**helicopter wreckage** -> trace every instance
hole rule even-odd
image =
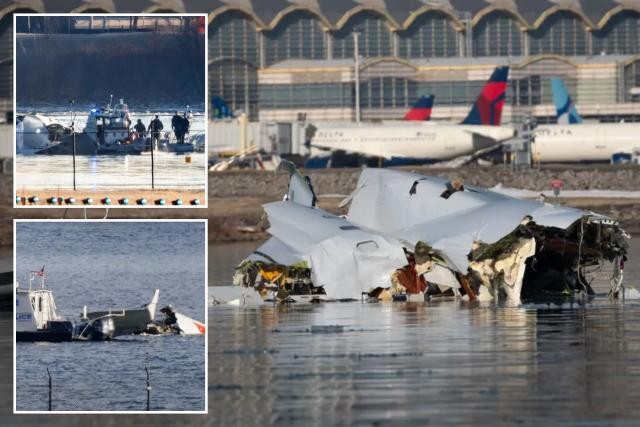
[[[271,238],[250,255],[236,268],[233,285],[254,289],[265,299],[280,301],[353,300],[365,297],[380,300],[420,300],[429,295],[453,295],[474,300],[496,300],[517,304],[528,301],[594,294],[590,272],[605,262],[613,263],[610,292],[612,298],[624,293],[623,272],[630,237],[615,220],[592,212],[530,200],[520,200],[477,187],[467,186],[457,181],[386,169],[364,169],[354,191],[340,206],[350,205],[346,216],[338,216],[317,207],[317,199],[309,179],[301,175],[291,163],[283,162],[279,168],[290,172],[289,188],[284,200],[264,205]]]

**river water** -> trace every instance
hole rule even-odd
[[[149,152],[141,155],[122,156],[116,155],[76,156],[76,182],[78,188],[96,190],[100,189],[151,188],[151,156]],[[30,188],[73,188],[73,172],[72,156],[65,155],[53,156],[27,155],[17,154],[15,161],[15,186],[18,191],[23,187]],[[154,158],[155,187],[165,189],[204,189],[206,180],[207,158],[205,153],[190,153],[191,161],[187,163],[185,155],[155,151]],[[190,131],[191,136],[205,131],[206,121],[203,113],[194,114]],[[71,123],[71,116],[67,113],[50,113],[45,114],[67,126]],[[140,113],[132,112],[132,121],[134,125],[139,117],[146,126],[152,120],[152,114],[146,112]],[[160,113],[160,118],[163,122],[165,130],[171,130],[171,113]],[[84,126],[80,125],[77,130],[81,131]]]
[[[147,420],[148,425],[172,422],[190,426],[247,426],[288,425],[311,426],[351,425],[371,426],[392,425],[424,426],[431,425],[493,426],[497,425],[554,426],[636,426],[640,419],[640,305],[637,301],[611,302],[602,295],[587,305],[509,307],[466,303],[455,300],[419,303],[335,303],[303,305],[243,307],[213,306],[209,310],[209,415]],[[228,285],[233,268],[257,243],[236,243],[209,246],[209,285]],[[626,284],[640,285],[640,242],[633,241],[626,269]],[[112,425],[117,418],[109,417],[98,420],[69,416],[55,419],[57,425]],[[343,328],[330,333],[316,333],[312,326],[339,325]],[[117,417],[118,425],[138,425],[140,417]],[[17,419],[7,416],[6,422],[44,422],[44,418]],[[7,332],[0,337],[4,355],[10,351]],[[3,390],[8,396],[10,369],[5,367],[1,376],[7,380]],[[9,316],[0,319],[2,330],[8,330]],[[1,403],[5,415],[10,407],[7,401]],[[597,292],[607,291],[603,282]]]
[[[28,272],[45,268],[47,288],[55,294],[58,315],[78,318],[84,305],[91,311],[110,309],[136,308],[149,303],[155,289],[160,289],[157,316],[161,307],[170,304],[179,312],[202,322],[205,318],[205,237],[204,222],[101,222],[47,223],[21,222],[17,224],[16,275],[21,287],[28,286]],[[203,411],[205,401],[205,341],[202,336],[172,336],[122,336],[111,342],[16,343],[16,408],[23,411],[47,410],[46,368],[50,370],[54,382],[53,410],[146,410],[146,380],[145,365],[149,365],[152,381],[151,410]]]

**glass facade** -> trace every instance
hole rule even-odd
[[[250,119],[256,119],[258,111],[258,89],[257,68],[250,64],[241,60],[231,59],[222,59],[209,64],[209,91],[211,99],[216,95],[224,99],[231,110],[235,112],[240,111],[247,113]]]
[[[12,99],[13,91],[13,16],[7,15],[0,20],[0,98]]]
[[[339,30],[332,33],[332,53],[334,58],[353,58],[354,54],[354,42],[353,33],[358,31],[359,35],[359,54],[363,57],[383,57],[392,55],[392,34],[385,18],[381,15],[367,11],[363,11],[351,17],[347,23]]]
[[[602,29],[593,32],[593,55],[610,54],[635,54],[640,52],[640,13],[629,11],[623,11],[612,17]]]
[[[529,32],[530,42],[530,54],[557,54],[570,56],[579,55],[586,55],[588,51],[587,30],[585,24],[578,15],[568,11],[560,11],[548,16],[538,29]]]
[[[228,11],[215,18],[210,24],[208,30],[208,35],[209,61],[221,58],[229,58],[240,59],[254,65],[259,65],[259,34],[256,26],[252,18],[241,12],[235,11]]]
[[[510,81],[512,91],[511,104],[515,106],[532,106],[544,104],[553,104],[553,94],[551,88],[551,78],[554,77],[552,70],[550,74],[547,74],[535,71],[526,76],[514,79]],[[577,79],[570,77],[564,77],[563,81],[574,102],[579,102],[577,91]]]
[[[348,69],[350,62],[337,60],[354,58],[353,33],[359,32],[359,51],[369,69],[362,70],[360,91],[364,118],[367,110],[406,109],[422,94],[435,94],[437,107],[471,105],[484,83],[485,76],[469,71],[469,82],[463,71],[455,75],[445,67],[459,62],[431,58],[482,57],[477,64],[487,64],[487,57],[513,57],[516,64],[527,63],[522,56],[550,54],[566,56],[579,67],[586,62],[598,70],[577,80],[575,68],[559,61],[532,66],[525,65],[516,72],[517,64],[512,67],[509,97],[512,106],[527,107],[552,103],[549,77],[563,77],[575,101],[596,104],[614,92],[616,99],[626,102],[640,102],[640,95],[635,95],[635,87],[640,93],[640,66],[629,57],[610,57],[610,61],[584,57],[606,55],[635,55],[640,53],[640,11],[623,10],[614,14],[601,29],[589,29],[579,13],[563,9],[553,12],[535,29],[523,29],[524,24],[512,13],[497,8],[472,25],[457,29],[455,20],[445,12],[430,9],[416,17],[408,28],[393,29],[385,14],[371,10],[386,2],[365,2],[367,7],[351,16],[340,29],[326,27],[316,13],[301,9],[286,14],[274,28],[267,28],[278,11],[264,12],[256,0],[250,2],[260,19],[256,19],[247,5],[247,12],[233,9],[234,2],[222,2],[231,8],[215,16],[208,25],[210,95],[222,96],[233,110],[246,111],[252,119],[258,118],[259,109],[354,108],[354,82],[344,82],[345,75],[313,78],[299,71],[282,69],[282,73],[272,79],[270,70],[258,84],[259,70],[290,59],[316,60],[309,68],[338,67]],[[10,12],[0,20],[0,101],[12,99],[12,16]],[[391,8],[397,24],[402,25],[413,9],[399,13],[396,9],[420,7],[424,2],[389,1],[385,3]],[[582,11],[597,25],[609,6],[598,8],[598,13],[588,9],[598,2],[581,0]],[[395,56],[406,61],[391,60],[387,68],[377,68],[365,59]],[[461,9],[450,12],[461,20],[473,19],[473,14]],[[334,24],[342,17],[327,11],[327,18]],[[471,3],[456,1],[450,3],[455,7]],[[532,26],[537,16],[526,16]],[[283,0],[283,8],[293,4]],[[407,61],[417,68],[400,64]],[[557,3],[541,0],[553,7]],[[497,6],[503,2],[488,2]]]
[[[636,93],[636,88],[640,88],[640,60],[636,60],[627,65],[624,70],[624,88],[625,86],[624,101],[627,102],[640,102],[640,93]]]
[[[485,82],[484,80],[474,81],[439,81],[425,82],[403,77],[372,77],[360,82],[360,100],[362,109],[391,109],[398,108],[407,109],[422,95],[435,94],[436,104],[457,105],[469,105],[474,102]],[[261,84],[259,90],[260,108],[277,109],[334,108],[352,108],[355,97],[353,83],[308,83],[304,84]]]
[[[266,63],[269,65],[287,59],[322,59],[326,58],[326,51],[325,34],[322,29],[320,20],[311,13],[303,11],[296,11],[287,15],[280,21],[275,29],[265,32],[265,45]]]
[[[520,22],[513,16],[505,12],[499,11],[494,11],[481,19],[473,28],[473,56],[517,56],[522,55],[523,51],[524,38]]]
[[[259,91],[260,103],[263,108],[281,109],[328,108],[351,108],[353,104],[353,84],[349,83],[305,83],[300,84],[283,84],[261,85]]]
[[[429,12],[421,15],[415,20],[407,30],[398,32],[398,48],[399,56],[407,58],[440,57],[453,57],[459,55],[459,43],[458,33],[454,28],[450,17],[442,13],[436,12]]]

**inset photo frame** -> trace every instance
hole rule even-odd
[[[15,123],[14,174],[14,207],[207,207],[207,14],[31,14],[15,13],[14,18],[14,109]]]
[[[14,220],[15,319],[14,324],[14,413],[206,413],[208,408],[207,315],[207,220]]]

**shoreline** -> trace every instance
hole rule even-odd
[[[269,237],[263,217],[263,204],[282,200],[288,185],[287,173],[246,170],[234,171],[208,173],[208,208],[203,210],[205,190],[158,189],[152,190],[142,188],[101,191],[82,189],[75,192],[58,189],[38,189],[40,203],[29,208],[14,208],[10,198],[14,197],[12,176],[9,172],[2,175],[0,194],[6,201],[0,204],[0,245],[11,245],[13,240],[13,219],[88,218],[111,218],[118,219],[207,218],[209,222],[208,243],[262,241]],[[615,191],[637,191],[640,187],[640,168],[631,166],[618,169],[610,167],[575,167],[558,173],[552,169],[530,169],[515,171],[498,166],[489,168],[471,167],[460,169],[431,170],[415,168],[419,172],[451,179],[461,177],[465,183],[491,188],[499,184],[510,188],[534,191],[548,191],[550,178],[558,176],[565,182],[564,190],[611,189],[611,197],[561,197],[547,197],[546,202],[588,210],[608,216],[617,221],[632,235],[640,231],[640,197],[614,198]],[[355,189],[361,169],[326,169],[322,170],[301,170],[302,174],[310,176],[319,199],[319,207],[339,215],[346,214],[347,210],[339,207],[340,202]],[[94,203],[89,209],[69,209],[67,205],[45,206],[47,196],[68,196],[72,192],[77,204],[73,207],[82,208],[82,197],[93,197]],[[173,197],[180,197],[184,203],[181,209],[167,210],[153,204],[152,200],[163,197],[169,208]],[[130,205],[125,209],[109,209],[119,207],[117,200],[128,196]],[[146,197],[150,204],[142,208],[134,204],[138,197]],[[187,204],[189,199],[199,197],[202,204],[198,207]],[[100,205],[100,199],[109,195],[112,205]],[[19,195],[24,195],[34,188],[20,189]]]
[[[143,198],[147,201],[146,206],[155,206],[157,200],[164,199],[166,207],[173,207],[172,202],[178,199],[182,201],[183,206],[189,205],[192,200],[197,199],[203,206],[205,202],[205,190],[186,189],[182,190],[173,188],[159,189],[146,189],[138,188],[101,190],[83,189],[72,190],[72,188],[62,189],[40,188],[36,189],[26,188],[16,192],[16,208],[35,206],[67,208],[80,207],[90,207],[83,203],[83,199],[92,198],[92,207],[103,207],[108,206],[119,207],[142,207],[137,205],[136,201]],[[37,196],[40,201],[36,203],[28,201],[32,196]],[[57,198],[57,204],[52,204],[47,201],[52,197]],[[71,204],[64,201],[70,198],[75,198],[75,203]],[[119,204],[122,199],[128,199],[128,205]],[[103,203],[103,199],[110,198],[110,204]],[[17,201],[17,197],[21,197],[21,203]]]
[[[255,196],[252,197],[209,197],[209,208],[192,206],[174,207],[168,216],[167,209],[152,205],[143,208],[133,205],[125,209],[109,209],[117,206],[94,205],[90,207],[75,205],[75,209],[68,209],[67,205],[46,207],[41,205],[7,210],[7,218],[24,219],[43,219],[54,218],[77,219],[100,219],[106,216],[111,219],[185,219],[208,218],[208,244],[217,244],[250,241],[265,241],[269,236],[266,230],[268,224],[263,219],[263,204],[281,200],[281,197]],[[625,230],[633,235],[640,232],[640,200],[600,199],[560,199],[551,202],[607,215],[620,222]],[[338,207],[343,197],[319,197],[319,206],[332,213],[340,215],[346,214],[347,208]],[[13,220],[9,219],[0,224],[0,247],[12,245]]]

